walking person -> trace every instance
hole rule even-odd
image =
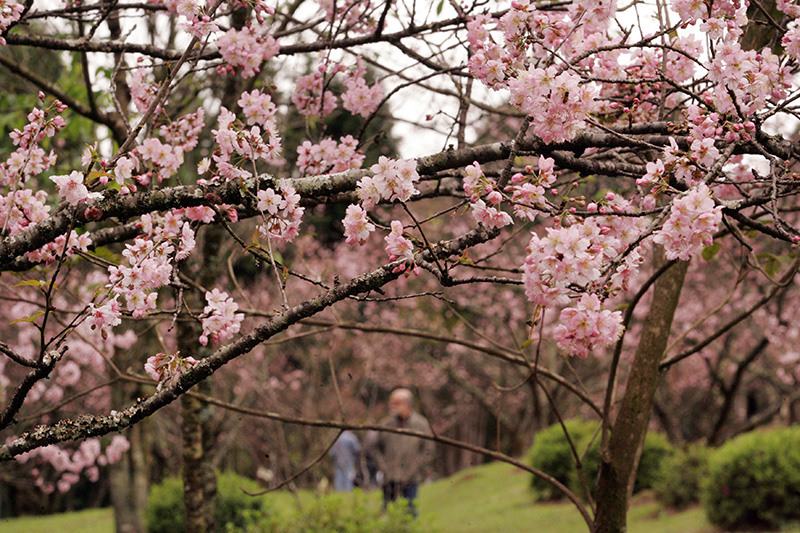
[[[417,512],[414,502],[418,493],[419,484],[424,480],[427,468],[434,455],[434,446],[431,440],[390,432],[380,432],[371,451],[383,475],[383,485],[384,507],[402,497],[408,500],[408,509],[416,518]],[[413,396],[410,390],[405,388],[398,388],[391,393],[389,401],[390,415],[381,421],[381,426],[399,428],[428,433],[429,429],[428,421],[413,409]]]

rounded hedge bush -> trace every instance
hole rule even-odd
[[[215,501],[215,517],[218,530],[224,531],[229,524],[239,526],[244,525],[248,516],[255,511],[263,511],[262,499],[246,495],[242,489],[252,492],[260,490],[259,485],[254,481],[231,472],[222,472],[217,475],[217,493]],[[171,533],[185,530],[185,512],[183,496],[183,481],[176,477],[167,477],[160,483],[152,486],[148,498],[148,503],[145,513],[145,526],[148,533]]]
[[[244,527],[228,525],[227,533],[414,533],[425,530],[419,519],[415,519],[409,512],[405,501],[400,501],[390,504],[385,512],[381,511],[381,501],[377,491],[369,495],[358,489],[348,493],[338,493],[318,494],[301,497],[302,506],[284,506],[281,513],[251,512]]]
[[[574,492],[580,495],[586,494],[575,464],[574,456],[560,424],[555,424],[538,433],[528,454],[528,464],[547,473],[566,485]],[[578,419],[565,420],[565,425],[579,454],[583,454],[582,466],[584,481],[593,490],[600,468],[600,435],[595,436],[599,426],[599,422],[591,422]],[[634,492],[652,488],[658,477],[661,463],[675,452],[674,448],[663,435],[650,431],[646,436],[634,487]],[[534,476],[530,484],[539,500],[555,500],[564,497],[562,493],[541,478]]]
[[[577,476],[574,455],[568,441],[560,424],[554,424],[537,433],[533,444],[528,454],[528,462],[531,466],[548,474],[565,485],[573,485]],[[577,419],[565,420],[564,424],[579,454],[583,453],[585,447],[596,431],[598,424]],[[563,498],[564,494],[538,476],[532,476],[531,485],[538,499],[547,501]]]
[[[699,502],[701,497],[702,482],[708,476],[708,461],[710,453],[709,448],[701,444],[691,445],[686,450],[680,450],[671,456],[664,459],[658,472],[658,476],[653,486],[658,501],[668,507],[680,509]]]
[[[757,431],[742,435],[728,442],[711,455],[709,462],[709,475],[703,491],[705,508],[709,519],[713,524],[730,529],[757,528],[779,528],[782,524],[800,519],[800,426]]]

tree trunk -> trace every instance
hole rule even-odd
[[[688,264],[682,261],[669,268],[655,283],[653,301],[645,322],[620,409],[612,428],[607,444],[603,449],[600,473],[597,489],[597,510],[594,527],[596,533],[621,533],[626,531],[626,520],[629,498],[654,402],[654,395],[660,379],[659,365],[663,357]]]
[[[130,444],[128,452],[124,453],[118,463],[109,466],[111,493],[111,499],[115,515],[115,530],[120,533],[140,533],[144,531],[144,514],[147,503],[149,486],[149,464],[151,423],[147,419],[123,432]],[[116,350],[114,359],[120,369],[140,368],[147,357],[156,352],[157,340],[152,330],[137,332],[138,340],[130,350]],[[145,394],[140,385],[123,382],[118,382],[111,387],[112,405],[128,405]]]
[[[181,397],[183,445],[183,475],[186,518],[186,532],[196,533],[216,531],[215,516],[216,478],[213,466],[213,450],[217,436],[212,427],[212,407],[185,395]],[[222,274],[225,265],[223,247],[224,230],[218,226],[203,227],[202,250],[199,256],[191,256],[183,266],[190,277],[195,277],[201,286],[211,289]],[[198,343],[202,330],[200,324],[194,320],[177,322],[177,345],[183,357],[190,356],[200,359],[210,354],[210,350]],[[189,309],[202,310],[206,302],[203,296],[194,290],[186,290],[182,295]],[[207,380],[197,385],[196,390],[208,395],[211,391],[211,382]]]
[[[144,533],[144,512],[147,504],[148,488],[147,445],[146,433],[149,429],[149,425],[145,422],[132,427],[125,434],[130,444],[130,449],[123,456],[119,462],[110,466],[111,498],[115,515],[115,530],[119,533]]]

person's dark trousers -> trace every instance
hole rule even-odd
[[[416,519],[417,515],[417,510],[414,503],[418,493],[418,483],[405,483],[394,481],[387,481],[383,486],[384,501],[383,505],[384,511],[388,503],[396,501],[400,495],[408,501],[408,510]]]

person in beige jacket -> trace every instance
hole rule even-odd
[[[433,457],[435,449],[432,441],[397,433],[381,432],[373,444],[371,451],[383,475],[384,510],[389,502],[395,501],[401,496],[408,500],[408,509],[415,517],[417,513],[414,501],[417,496],[419,484],[425,479],[426,470]],[[413,410],[413,396],[410,390],[403,388],[398,388],[391,393],[389,401],[390,415],[380,422],[383,427],[401,428],[419,432],[429,433],[429,425],[425,418]]]

